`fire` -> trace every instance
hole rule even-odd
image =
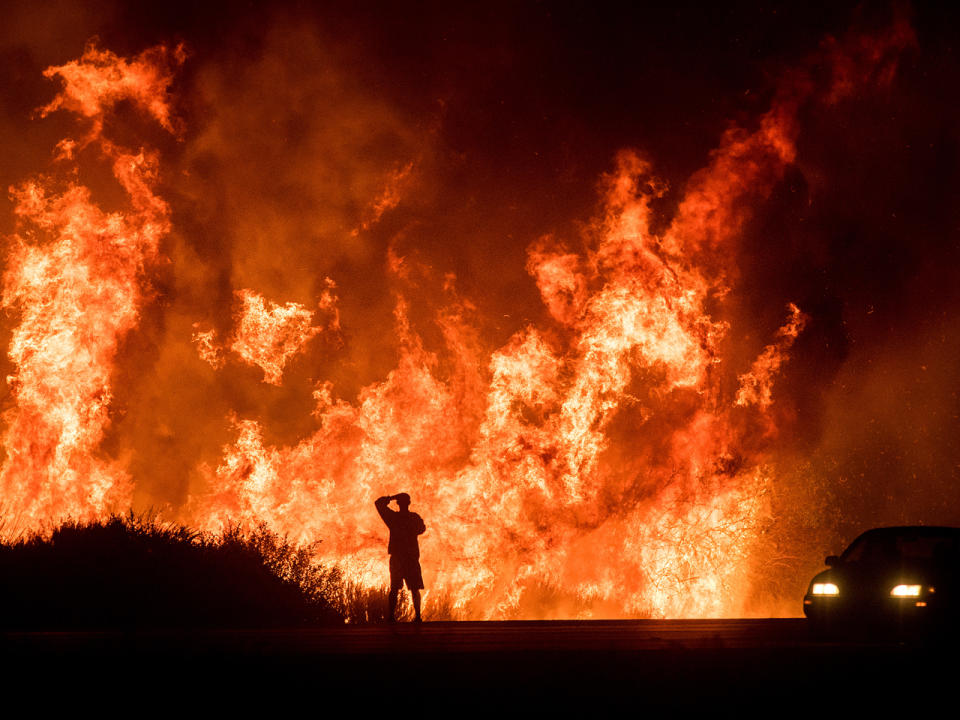
[[[530,322],[499,347],[486,347],[476,328],[475,308],[449,272],[435,294],[444,300],[426,330],[418,319],[431,274],[394,247],[383,262],[396,288],[391,332],[397,346],[397,366],[353,397],[343,397],[332,378],[312,376],[315,426],[295,443],[273,442],[266,421],[237,408],[224,418],[233,433],[215,461],[196,460],[188,498],[166,512],[201,529],[262,523],[299,541],[321,540],[320,560],[338,563],[363,585],[381,585],[385,580],[384,537],[371,501],[381,495],[408,491],[429,529],[422,542],[428,588],[447,599],[460,617],[498,618],[548,614],[590,616],[716,616],[742,613],[755,544],[768,518],[776,469],[770,459],[778,379],[807,320],[798,304],[790,304],[787,322],[747,369],[731,359],[737,315],[726,303],[740,278],[735,249],[744,226],[797,156],[798,116],[806,103],[827,103],[884,72],[910,35],[900,27],[869,41],[827,47],[838,72],[824,87],[805,72],[789,78],[753,130],[730,129],[704,168],[690,177],[669,223],[654,210],[670,190],[640,152],[624,150],[601,182],[599,210],[575,239],[544,236],[530,244],[526,266],[550,318],[540,325]],[[10,241],[1,302],[18,317],[8,353],[16,369],[10,379],[14,407],[5,414],[3,497],[21,524],[37,528],[67,517],[91,518],[131,505],[134,482],[123,459],[102,452],[113,409],[111,390],[120,344],[137,326],[164,236],[171,231],[171,209],[157,193],[160,159],[155,151],[122,149],[105,136],[105,119],[117,103],[127,100],[169,132],[179,131],[168,90],[184,49],[154,48],[129,61],[91,45],[79,60],[46,71],[63,82],[62,92],[41,111],[68,110],[87,120],[91,130],[58,146],[63,188],[54,175],[36,177],[13,190],[20,230]],[[222,335],[197,322],[186,341],[219,374],[235,359],[262,370],[263,392],[278,392],[320,335],[347,344],[351,328],[341,326],[337,297],[352,290],[328,277],[311,301],[272,297],[243,284],[232,287],[232,328]],[[102,152],[127,200],[123,210],[104,210],[71,172],[90,155],[89,146]],[[358,225],[343,231],[355,240],[401,204],[414,162],[394,170]],[[538,599],[551,592],[561,599],[545,610]]]
[[[761,355],[756,359],[748,372],[740,376],[740,385],[735,402],[739,407],[754,404],[767,409],[772,403],[772,381],[782,365],[788,358],[787,352],[805,326],[806,318],[795,304],[790,303],[789,307],[790,317],[787,323],[777,333],[777,342],[765,347]]]
[[[80,60],[46,70],[47,77],[60,77],[65,87],[43,111],[43,115],[63,107],[91,120],[91,128],[82,144],[96,144],[111,164],[113,176],[127,196],[128,208],[110,213],[96,204],[89,189],[71,178],[78,143],[68,137],[58,147],[65,185],[59,185],[55,176],[41,176],[11,190],[21,230],[10,242],[3,282],[2,306],[20,316],[7,351],[17,370],[7,379],[15,406],[6,412],[3,443],[6,455],[0,476],[0,487],[8,510],[24,528],[48,525],[68,517],[88,519],[131,504],[132,482],[121,463],[100,457],[98,449],[110,420],[111,374],[120,341],[135,328],[145,293],[147,267],[156,260],[160,240],[169,230],[169,206],[152,191],[157,182],[158,158],[154,152],[122,150],[102,135],[104,114],[117,102],[127,99],[143,108],[168,130],[173,130],[166,90],[172,78],[172,68],[184,60],[183,50],[153,49],[130,62],[90,45]]]
[[[264,382],[281,386],[284,368],[288,361],[301,350],[308,341],[326,329],[333,333],[339,331],[339,318],[336,309],[335,283],[328,278],[326,282],[328,287],[319,300],[319,309],[330,314],[330,319],[326,327],[312,325],[315,313],[298,303],[290,302],[282,305],[269,301],[249,288],[235,293],[241,305],[236,317],[236,329],[228,348],[238,355],[245,363],[259,367],[264,372]],[[216,370],[224,365],[224,350],[216,344],[216,331],[196,331],[193,336],[199,356]]]
[[[175,69],[184,62],[186,54],[182,45],[172,49],[162,46],[147,50],[131,61],[120,57],[107,50],[101,50],[92,42],[85,50],[81,58],[46,70],[43,75],[48,78],[60,77],[64,84],[63,90],[40,111],[42,116],[61,109],[71,111],[92,121],[91,139],[101,139],[103,121],[107,113],[119,102],[129,100],[153,117],[162,127],[172,133],[176,132],[168,90],[173,81]]]

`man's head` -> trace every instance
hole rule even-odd
[[[408,510],[411,500],[409,494],[405,493],[401,493],[394,496],[399,508],[404,511]]]

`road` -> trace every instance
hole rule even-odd
[[[952,642],[907,642],[870,636],[848,641],[819,642],[809,639],[804,621],[799,619],[514,622],[451,622],[286,630],[165,631],[118,633],[8,633],[0,636],[0,653],[8,664],[37,668],[61,678],[122,678],[129,689],[148,677],[209,690],[218,674],[232,686],[269,687],[305,684],[335,692],[357,693],[369,688],[402,694],[414,688],[434,698],[469,695],[479,702],[494,697],[543,709],[577,701],[621,707],[642,701],[644,707],[707,709],[715,703],[764,702],[785,703],[837,693],[860,708],[867,700],[885,708],[913,697],[905,689],[925,688],[926,698],[940,690],[952,693],[959,667]]]

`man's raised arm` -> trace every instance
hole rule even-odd
[[[388,522],[388,518],[393,512],[388,508],[389,503],[393,500],[393,496],[385,496],[378,498],[375,502],[375,506],[379,514],[386,524]]]

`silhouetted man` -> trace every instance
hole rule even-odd
[[[422,518],[417,514],[409,511],[410,497],[406,492],[395,495],[380,497],[374,502],[377,510],[390,531],[388,550],[390,557],[390,572],[391,584],[389,598],[389,621],[394,622],[399,592],[405,582],[412,595],[415,614],[415,622],[421,622],[421,590],[424,586],[419,560],[419,551],[418,536],[424,533],[426,528]],[[400,511],[394,511],[388,507],[392,499],[397,502]]]

